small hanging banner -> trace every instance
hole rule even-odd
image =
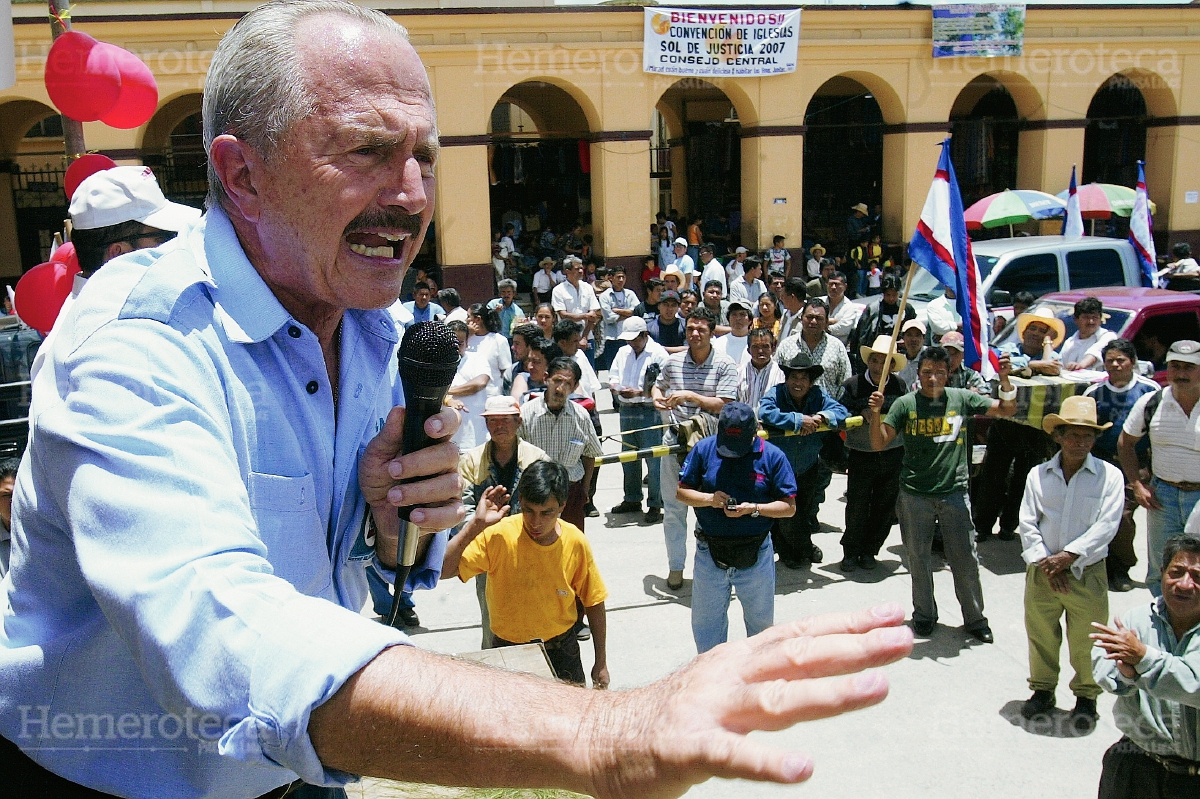
[[[994,2],[990,3],[941,3],[932,5],[933,21],[933,58],[960,56],[976,56],[991,57],[1018,56],[1022,54],[1026,7],[1024,2]]]
[[[800,21],[800,9],[732,10],[681,9],[648,6],[644,9],[643,70],[649,73],[704,77],[765,76],[789,73],[796,71]]]

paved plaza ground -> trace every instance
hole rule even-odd
[[[760,736],[774,745],[802,751],[815,759],[815,774],[805,786],[791,787],[714,780],[692,788],[687,797],[769,798],[791,796],[942,799],[1028,797],[1079,799],[1096,796],[1102,753],[1121,736],[1112,721],[1112,696],[1100,697],[1101,722],[1089,736],[1071,738],[1063,710],[1041,728],[1023,727],[1018,706],[1029,696],[1026,640],[1023,623],[1024,568],[1017,543],[994,539],[980,544],[981,574],[987,613],[997,641],[985,646],[964,633],[949,571],[943,567],[935,576],[940,622],[931,639],[918,641],[910,658],[886,668],[892,691],[881,706]],[[603,515],[589,520],[586,531],[608,588],[609,662],[613,690],[642,686],[667,674],[696,655],[690,628],[691,561],[695,539],[690,539],[687,579],[679,593],[666,589],[667,565],[661,525],[641,526],[640,516],[610,517],[606,511],[622,500],[620,466],[603,466],[596,502]],[[835,475],[820,516],[824,531],[814,540],[824,550],[825,562],[807,571],[777,570],[776,622],[808,615],[898,602],[911,612],[911,584],[904,561],[898,526],[894,527],[875,571],[842,574],[839,568],[845,477]],[[412,632],[417,645],[446,654],[476,650],[480,644],[479,614],[473,586],[450,580],[416,597],[422,627]],[[1139,581],[1144,577],[1144,517],[1139,510],[1137,547],[1143,563],[1132,571],[1137,586],[1132,593],[1109,595],[1113,615],[1151,598]],[[1073,707],[1064,645],[1059,708]],[[730,638],[745,637],[736,600],[731,607]],[[605,434],[619,431],[615,412],[602,413]],[[582,644],[585,670],[591,670],[591,644]],[[608,440],[604,450],[617,452],[618,441]]]

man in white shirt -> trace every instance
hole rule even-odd
[[[942,336],[951,331],[960,331],[962,327],[962,319],[956,308],[956,295],[951,287],[946,286],[942,296],[936,298],[927,305],[926,314],[933,341],[938,343]]]
[[[836,272],[826,280],[827,295],[823,297],[829,308],[829,322],[827,332],[832,335],[844,344],[848,346],[850,336],[856,328],[864,306],[854,302],[846,298],[847,284],[845,274]]]
[[[728,296],[728,288],[724,266],[714,256],[714,245],[708,242],[700,247],[699,254],[702,270],[698,286],[702,291],[711,280],[721,282],[723,299]]]
[[[741,300],[756,309],[759,297],[767,291],[765,283],[761,280],[763,265],[761,259],[751,256],[744,261],[744,274],[729,286],[729,300]]]
[[[691,288],[693,281],[693,274],[695,270],[695,265],[691,256],[687,254],[688,244],[687,240],[682,237],[674,239],[673,246],[675,258],[671,265],[678,268],[682,276],[682,287],[687,288]]]
[[[639,317],[631,317],[622,323],[619,339],[626,344],[618,350],[609,371],[609,387],[613,392],[619,412],[623,451],[629,452],[660,445],[662,441],[661,417],[646,389],[647,383],[653,384],[669,356],[667,352],[648,335],[645,320]],[[624,500],[611,510],[614,515],[640,512],[642,492],[642,459],[622,464]],[[645,459],[648,479],[648,510],[642,519],[644,524],[661,523],[663,505],[661,493],[660,458]]]
[[[785,279],[783,287],[778,296],[783,310],[778,337],[781,342],[794,335],[799,335],[801,328],[801,313],[807,297],[807,292],[804,279],[798,276]]]
[[[824,257],[826,253],[826,249],[821,244],[814,244],[810,250],[810,257],[806,264],[806,276],[808,280],[818,279],[821,274],[821,261]]]
[[[747,248],[743,246],[740,246],[735,249],[734,256],[725,263],[726,283],[726,289],[738,278],[744,274],[744,263],[749,254]]]
[[[1070,371],[1085,369],[1103,369],[1103,348],[1110,341],[1116,338],[1117,334],[1101,327],[1104,318],[1102,301],[1094,297],[1087,297],[1075,303],[1073,316],[1078,330],[1063,343],[1060,353],[1063,369]]]
[[[750,307],[745,303],[736,300],[730,302],[727,309],[727,316],[731,332],[713,339],[714,349],[719,353],[727,356],[737,364],[741,364],[747,351],[751,321]]]
[[[623,269],[616,269],[609,277],[610,287],[600,294],[599,301],[603,322],[604,351],[597,361],[596,368],[601,371],[609,368],[618,352],[625,344],[620,335],[624,321],[632,317],[639,300],[635,293],[625,287],[627,276]]]
[[[1046,415],[1042,427],[1062,449],[1049,461],[1032,469],[1027,478],[1021,506],[1019,527],[1023,558],[1026,563],[1025,622],[1029,645],[1030,685],[1034,693],[1022,706],[1022,715],[1029,720],[1054,708],[1062,636],[1061,619],[1065,612],[1069,659],[1076,674],[1069,685],[1077,700],[1069,722],[1081,732],[1090,731],[1098,718],[1095,699],[1102,693],[1091,672],[1092,624],[1106,624],[1108,619],[1108,594],[1105,560],[1109,543],[1116,534],[1124,505],[1124,480],[1119,469],[1090,454],[1099,434],[1113,425],[1097,423],[1096,403],[1091,397],[1074,396],[1063,401],[1059,412]]]
[[[562,273],[554,271],[555,260],[550,257],[543,257],[539,263],[539,271],[534,274],[532,280],[532,286],[534,293],[534,303],[550,302],[551,293],[555,287],[566,279]]]
[[[583,279],[584,269],[581,259],[568,255],[563,262],[563,270],[567,280],[555,286],[551,294],[551,305],[560,318],[573,321],[582,325],[582,346],[590,363],[593,361],[588,342],[592,330],[601,319],[601,311],[600,304],[592,286]]]
[[[1200,499],[1200,391],[1200,341],[1182,340],[1172,344],[1166,356],[1169,385],[1159,392],[1148,393],[1137,400],[1126,419],[1117,445],[1121,466],[1139,504],[1147,510],[1147,545],[1148,549],[1147,586],[1156,597],[1161,595],[1162,550],[1168,538],[1183,533],[1189,515]],[[1137,441],[1147,434],[1151,441],[1150,470],[1152,477],[1148,485],[1143,481],[1136,448]],[[1157,406],[1148,413],[1148,404],[1153,401]]]
[[[767,391],[785,380],[785,376],[774,360],[775,340],[772,331],[766,328],[753,328],[748,335],[747,357],[742,363],[739,369],[739,382],[737,392],[737,400],[752,406],[757,416],[761,399]]]

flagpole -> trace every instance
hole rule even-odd
[[[889,356],[896,351],[897,344],[905,316],[905,309],[907,305],[907,300],[915,272],[919,268],[916,263],[910,261],[907,277],[900,301],[896,320],[892,334],[889,350],[889,355],[886,359],[882,375],[878,384],[880,392],[884,391],[895,359]]]

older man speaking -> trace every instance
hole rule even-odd
[[[792,623],[718,650],[651,687],[605,695],[456,661],[408,646],[402,633],[358,615],[367,597],[365,568],[386,570],[396,562],[399,506],[415,506],[411,520],[429,531],[451,527],[462,518],[457,449],[447,440],[401,457],[404,413],[396,372],[396,330],[385,309],[394,302],[432,216],[438,142],[431,92],[424,68],[404,30],[380,13],[340,0],[282,0],[247,13],[218,45],[205,86],[204,123],[212,192],[207,218],[164,247],[110,261],[81,296],[46,363],[64,376],[32,428],[14,499],[13,557],[0,604],[0,771],[21,795],[156,797],[336,796],[352,775],[368,774],[461,785],[558,785],[597,796],[671,796],[714,774],[797,783],[812,774],[809,760],[742,737],[750,729],[781,726],[879,702],[887,692],[884,678],[841,676],[905,656],[912,639],[894,628],[902,614],[894,607]],[[457,415],[449,409],[425,422],[427,434],[443,438],[456,430]],[[439,548],[430,545],[417,576],[439,570]]]

